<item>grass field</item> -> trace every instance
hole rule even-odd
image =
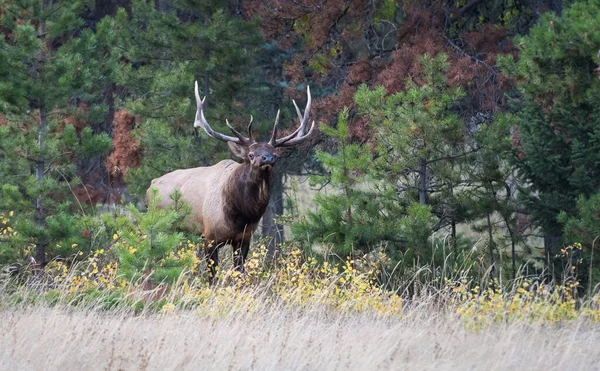
[[[164,314],[144,314],[136,316],[124,311],[101,312],[92,310],[42,307],[6,309],[0,312],[0,369],[12,370],[248,370],[544,370],[600,370],[600,326],[581,320],[570,321],[560,325],[539,325],[523,322],[488,326],[478,331],[468,330],[456,314],[423,307],[405,310],[401,317],[380,317],[373,314],[357,313],[335,314],[319,309],[294,310],[289,308],[271,309],[262,313],[234,311],[224,316],[204,316],[195,311],[176,311]]]
[[[55,260],[39,273],[26,268],[13,278],[0,274],[0,370],[384,370],[600,370],[600,293],[583,298],[577,295],[579,282],[567,281],[561,284],[550,284],[539,278],[525,277],[502,283],[484,276],[475,281],[466,272],[443,268],[435,279],[428,275],[432,270],[419,269],[401,281],[379,282],[388,276],[386,256],[357,258],[334,264],[306,256],[297,248],[286,250],[274,265],[268,263],[264,245],[249,255],[244,275],[232,269],[226,258],[215,286],[208,286],[205,272],[184,271],[174,283],[152,282],[152,275],[129,281],[119,274],[120,260],[100,249],[70,266]],[[195,256],[195,245],[190,245],[177,250],[177,256]]]

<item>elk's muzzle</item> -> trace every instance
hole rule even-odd
[[[262,171],[263,170],[271,170],[275,161],[275,156],[267,154],[260,155],[257,159],[258,164]]]

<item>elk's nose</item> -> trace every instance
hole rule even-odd
[[[274,156],[270,155],[262,155],[261,158],[261,163],[264,164],[272,164],[274,161]]]

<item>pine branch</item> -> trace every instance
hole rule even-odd
[[[445,160],[455,160],[459,158],[464,157],[477,152],[480,148],[475,148],[475,149],[456,155],[449,155],[427,161],[427,165],[437,162]]]

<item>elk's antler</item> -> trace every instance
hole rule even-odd
[[[228,127],[233,133],[235,137],[230,136],[214,131],[209,124],[206,119],[203,112],[203,104],[206,98],[200,99],[197,80],[195,82],[195,95],[197,106],[197,110],[194,125],[195,128],[202,127],[207,134],[213,138],[228,142],[232,142],[243,145],[248,147],[254,143],[251,134],[252,117],[248,129],[250,137],[248,138],[245,137],[229,124],[228,120],[225,121]]]
[[[311,100],[310,87],[307,85],[307,103],[304,111],[304,115],[302,115],[295,101],[293,100],[294,105],[301,125],[292,133],[282,138],[276,139],[277,133],[277,127],[279,119],[279,111],[278,111],[271,139],[269,142],[273,147],[287,147],[296,145],[302,142],[312,134],[315,124],[314,120],[312,123],[309,132],[305,133],[311,107]]]

